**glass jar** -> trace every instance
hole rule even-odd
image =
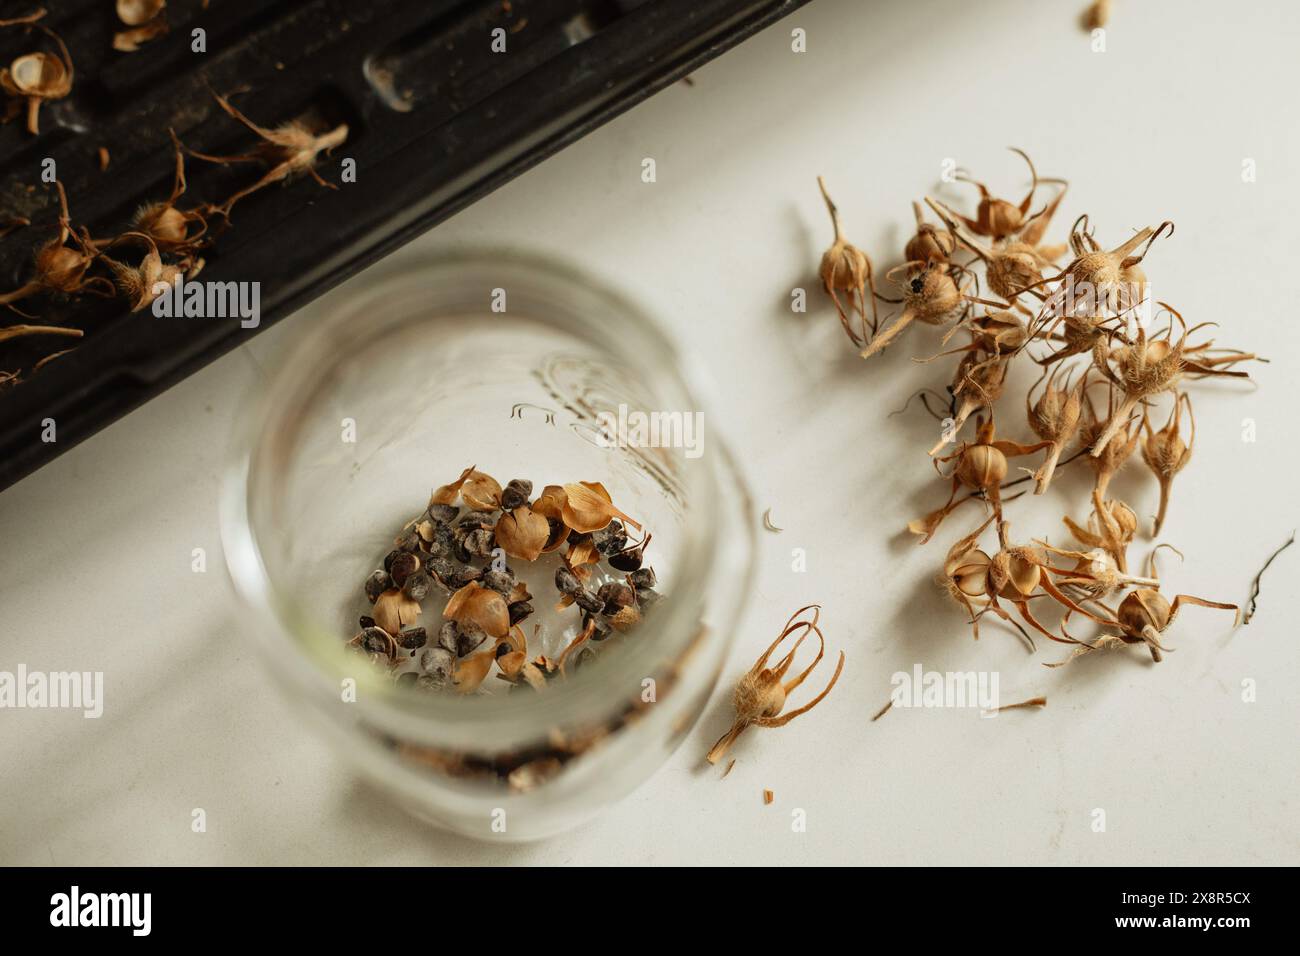
[[[755,526],[747,490],[703,403],[700,380],[647,315],[629,301],[568,266],[531,256],[495,251],[423,259],[397,258],[375,267],[327,300],[333,313],[294,345],[247,407],[223,494],[223,540],[231,574],[250,616],[247,628],[289,694],[322,724],[358,769],[419,816],[472,838],[530,840],[560,832],[631,791],[660,765],[692,727],[713,690],[751,581]],[[470,464],[500,480],[528,478],[536,484],[601,481],[617,506],[654,533],[646,561],[658,573],[660,598],[634,629],[602,644],[593,658],[538,690],[485,681],[484,691],[465,696],[399,683],[347,645],[368,607],[361,585],[435,487],[452,481]],[[702,413],[702,435],[664,429],[657,443],[613,427],[622,407],[625,422],[636,413]],[[422,624],[435,636],[445,595],[436,591],[424,603]],[[534,589],[534,605],[548,611],[558,593]]]

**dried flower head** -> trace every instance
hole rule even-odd
[[[824,289],[834,302],[844,330],[855,346],[861,346],[867,337],[866,305],[869,291],[872,313],[869,330],[874,334],[877,324],[873,268],[869,258],[862,250],[846,241],[843,237],[837,208],[827,192],[823,179],[819,175],[818,185],[832,221],[835,239],[822,258],[819,273]],[[861,335],[853,331],[847,311],[855,311],[859,314],[864,329]],[[848,300],[848,310],[838,297],[841,291]]]
[[[164,262],[155,243],[150,236],[139,232],[129,232],[121,235],[116,241],[136,241],[146,245],[146,252],[139,265],[129,265],[103,254],[103,259],[113,273],[116,285],[121,294],[130,304],[132,312],[139,311],[152,303],[163,289],[171,285],[180,277],[193,277],[201,266],[187,257],[177,262]]]
[[[165,0],[116,0],[116,11],[119,19],[128,29],[116,32],[113,41],[113,48],[121,52],[135,52],[144,44],[167,33],[169,26],[163,12],[165,7]]]
[[[1143,459],[1157,479],[1160,486],[1160,498],[1158,512],[1153,525],[1152,536],[1158,536],[1165,520],[1174,477],[1180,472],[1190,459],[1195,436],[1195,420],[1189,395],[1182,393],[1177,396],[1166,425],[1158,431],[1153,431],[1145,415],[1142,422],[1145,438],[1142,447]],[[1185,405],[1191,426],[1191,431],[1187,445],[1183,442],[1180,433],[1180,416]]]
[[[337,190],[336,185],[324,180],[315,168],[321,152],[327,153],[346,142],[349,130],[347,124],[340,124],[329,130],[315,131],[302,119],[295,119],[272,129],[258,125],[231,104],[228,98],[213,91],[213,96],[221,109],[260,138],[260,142],[251,152],[232,156],[214,156],[187,149],[189,153],[197,158],[223,165],[242,162],[257,163],[268,169],[255,183],[238,191],[213,209],[228,218],[233,205],[242,199],[274,183],[287,180],[301,174],[309,175],[321,186]]]
[[[975,219],[959,216],[960,222],[977,235],[988,237],[995,240],[1002,240],[1016,233],[1027,224],[1027,216],[1039,181],[1034,165],[1026,153],[1012,146],[1010,150],[1023,158],[1030,169],[1032,180],[1030,188],[1019,204],[993,197],[983,184],[970,179],[962,172],[958,173],[957,180],[974,184],[981,194]]]
[[[74,68],[68,49],[58,34],[37,22],[45,16],[46,10],[42,9],[28,16],[0,21],[0,27],[23,25],[44,35],[54,48],[55,52],[37,51],[18,56],[8,67],[0,67],[0,90],[17,101],[26,100],[27,130],[33,135],[39,134],[39,111],[44,102],[64,98],[71,92],[74,78]]]
[[[1083,528],[1066,515],[1063,520],[1073,536],[1083,545],[1090,548],[1101,548],[1111,556],[1120,572],[1127,573],[1127,548],[1135,536],[1138,524],[1136,514],[1128,505],[1118,500],[1103,500],[1098,491],[1093,490],[1093,510],[1089,517],[1087,528]]]
[[[927,263],[909,262],[890,270],[886,277],[892,279],[900,272],[907,272],[903,282],[903,311],[893,323],[873,338],[860,353],[863,358],[868,358],[882,350],[914,320],[933,325],[941,324],[954,317],[964,304],[963,295],[949,268],[933,261]]]
[[[87,292],[105,295],[116,294],[112,282],[102,277],[87,277],[86,273],[98,255],[86,229],[73,227],[68,207],[66,193],[61,182],[55,181],[60,207],[59,227],[57,236],[37,249],[33,279],[17,289],[0,295],[0,305],[8,305],[32,295],[43,293],[72,294]]]
[[[1031,404],[1033,386],[1026,393],[1026,408],[1028,424],[1040,438],[1050,443],[1047,455],[1034,477],[1036,482],[1035,494],[1042,494],[1047,490],[1064,447],[1071,441],[1078,428],[1082,407],[1082,398],[1086,385],[1086,374],[1075,389],[1055,387],[1055,378],[1061,366],[1044,373],[1046,384],[1037,401]]]
[[[956,247],[956,239],[948,229],[934,225],[925,221],[921,205],[914,201],[912,204],[917,230],[905,247],[904,256],[906,261],[913,262],[946,264]]]
[[[820,607],[812,604],[796,611],[778,636],[737,684],[733,696],[736,717],[731,729],[720,738],[709,751],[706,758],[710,764],[716,764],[748,727],[780,727],[813,708],[827,696],[837,681],[843,669],[845,657],[841,650],[835,673],[826,687],[808,703],[792,711],[782,713],[789,693],[806,679],[824,656],[824,636],[818,626]],[[788,681],[784,679],[803,640],[811,632],[817,636],[820,645],[816,657],[803,671]],[[774,666],[768,668],[768,662],[778,646],[789,637],[802,631],[794,647]],[[810,609],[813,613],[811,621],[797,620]]]

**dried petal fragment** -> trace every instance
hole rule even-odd
[[[608,492],[600,482],[584,482],[563,485],[566,498],[562,510],[562,519],[569,528],[580,533],[588,533],[604,529],[614,518],[618,518],[640,530],[642,525],[615,507]]]

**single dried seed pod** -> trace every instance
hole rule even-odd
[[[823,180],[819,175],[818,184],[832,222],[835,240],[822,257],[819,273],[825,292],[832,298],[845,331],[855,346],[861,347],[867,336],[866,304],[869,290],[872,313],[869,330],[874,334],[877,324],[873,270],[869,257],[860,249],[843,239],[837,208],[829,196]],[[849,311],[858,311],[864,329],[861,335],[855,332],[850,324]],[[839,292],[845,293],[848,303],[848,309],[840,302]]]
[[[867,359],[882,350],[914,320],[937,326],[950,318],[962,307],[964,300],[961,291],[947,269],[933,262],[926,264],[911,262],[891,270],[886,276],[891,279],[899,272],[905,270],[911,273],[903,283],[903,312],[891,325],[873,338],[859,354]]]
[[[934,262],[946,264],[956,247],[956,239],[949,230],[925,222],[921,205],[914,201],[912,205],[917,227],[917,231],[906,245],[904,253],[906,261],[927,263]]]
[[[1035,404],[1030,404],[1033,388],[1026,393],[1026,408],[1028,424],[1039,437],[1051,443],[1046,458],[1034,476],[1036,483],[1035,494],[1043,494],[1048,487],[1063,449],[1072,439],[1077,431],[1081,415],[1083,395],[1087,385],[1086,373],[1078,387],[1072,390],[1057,388],[1054,383],[1059,366],[1048,374],[1045,389]]]
[[[46,12],[41,10],[27,17],[0,21],[0,26],[25,25],[43,34],[56,48],[55,54],[39,51],[19,56],[7,67],[0,68],[0,91],[18,99],[25,99],[27,103],[27,130],[32,135],[39,135],[39,111],[44,102],[64,98],[71,92],[74,78],[74,68],[68,49],[58,34],[37,22]]]
[[[1157,479],[1160,486],[1160,498],[1158,512],[1154,521],[1152,536],[1158,536],[1165,520],[1174,478],[1190,460],[1195,437],[1195,420],[1189,396],[1182,392],[1176,399],[1168,421],[1162,430],[1153,431],[1145,414],[1142,421],[1146,436],[1142,446],[1143,459]],[[1185,403],[1191,426],[1191,432],[1188,445],[1183,443],[1180,434],[1180,414]]]

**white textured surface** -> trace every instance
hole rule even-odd
[[[859,363],[815,291],[809,316],[790,316],[789,289],[808,286],[829,231],[813,177],[824,172],[852,237],[884,267],[907,234],[910,198],[935,188],[941,161],[951,156],[1009,195],[1023,188],[1022,169],[1005,145],[1026,147],[1043,173],[1072,179],[1053,239],[1086,210],[1104,243],[1167,217],[1179,227],[1146,261],[1155,289],[1195,322],[1218,321],[1223,342],[1270,355],[1257,387],[1197,385],[1197,455],[1179,481],[1166,535],[1188,558],[1163,562],[1173,590],[1240,602],[1259,563],[1299,522],[1294,491],[1298,345],[1287,221],[1297,221],[1294,41],[1300,6],[1277,3],[1117,2],[1106,53],[1094,54],[1075,20],[1078,4],[817,2],[517,180],[420,241],[421,246],[509,240],[561,250],[638,294],[712,370],[726,404],[711,422],[744,454],[759,509],[771,506],[784,534],[762,534],[759,581],[730,669],[738,674],[795,606],[820,600],[829,641],[849,654],[843,682],[819,710],[781,730],[749,733],[727,780],[696,770],[702,753],[727,723],[721,696],[675,758],[628,800],[578,832],[523,848],[487,847],[425,831],[350,776],[318,737],[297,724],[239,635],[215,525],[217,485],[236,404],[272,356],[307,331],[328,300],[294,316],[0,496],[0,668],[106,671],[106,714],[97,722],[57,711],[0,711],[0,862],[36,864],[345,863],[1300,863],[1296,816],[1300,672],[1295,635],[1297,551],[1286,552],[1269,573],[1255,622],[1232,636],[1222,612],[1187,610],[1171,640],[1178,651],[1153,668],[1135,650],[1048,672],[1009,635],[991,626],[977,645],[928,581],[950,540],[969,526],[973,508],[922,550],[897,534],[904,521],[944,500],[924,455],[936,427],[917,407],[887,419],[921,383],[943,384],[947,368],[907,362],[936,348],[933,330],[915,329],[880,361]],[[1045,692],[1049,708],[982,721],[970,710],[896,710],[872,725],[893,673],[918,661],[935,670],[999,669],[1004,702]],[[1058,516],[1085,486],[1069,474],[1049,501],[1011,504],[1015,533],[1063,536]],[[1154,485],[1138,467],[1115,488],[1144,515],[1153,511]],[[792,547],[808,549],[808,574],[790,572]],[[790,29],[808,30],[808,53],[789,52]],[[192,548],[207,548],[209,573],[190,572]],[[640,182],[642,157],[657,159],[658,183]],[[190,832],[191,808],[207,810],[208,833]],[[1244,157],[1257,160],[1258,183],[1241,183]],[[791,832],[791,809],[807,811],[807,833]],[[1257,681],[1258,702],[1241,702],[1242,679]],[[1255,419],[1259,441],[1242,442],[1242,419]],[[1092,832],[1093,808],[1106,810],[1107,832]],[[1012,404],[1003,419],[1025,434]]]

